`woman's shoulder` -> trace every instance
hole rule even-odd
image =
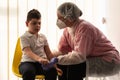
[[[85,20],[81,20],[80,24],[79,25],[80,29],[87,30],[94,32],[102,32],[97,28],[99,27],[97,27],[93,24],[90,22]]]
[[[95,26],[91,23],[90,22],[83,19],[82,18],[79,22],[79,26],[83,26],[85,28],[94,28]]]

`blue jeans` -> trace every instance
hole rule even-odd
[[[57,72],[55,68],[54,67],[47,71],[43,70],[40,63],[36,62],[35,63],[33,62],[22,62],[19,66],[19,71],[21,75],[22,73],[22,76],[23,80],[35,80],[35,76],[38,75],[42,75],[40,74],[45,75],[45,80],[56,80],[57,78]]]

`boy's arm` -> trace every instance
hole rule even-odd
[[[46,45],[45,48],[45,52],[49,60],[50,60],[55,57],[54,56],[53,54],[52,54],[50,49],[48,45]],[[61,76],[63,72],[62,71],[60,68],[59,69],[55,63],[54,66],[56,69],[59,76]]]
[[[44,50],[45,48],[45,52],[46,54],[48,59],[51,60],[54,56],[51,51],[49,47],[49,45],[45,45]]]
[[[46,65],[44,64],[48,64],[49,61],[48,60],[38,56],[34,53],[32,51],[30,48],[31,47],[25,47],[23,50],[27,56],[28,56],[36,61],[41,62],[39,63]]]

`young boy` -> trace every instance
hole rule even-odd
[[[53,67],[48,70],[44,70],[42,67],[42,65],[47,65],[53,56],[51,52],[46,38],[45,35],[41,34],[42,33],[38,34],[38,33],[41,27],[41,15],[39,11],[35,9],[33,9],[29,11],[27,15],[26,26],[28,27],[28,31],[25,32],[20,38],[21,42],[21,46],[23,54],[22,56],[21,63],[19,66],[19,71],[22,75],[23,80],[34,80],[36,75],[41,74],[45,75],[45,80],[56,80],[57,74],[56,68],[59,72],[60,69]]]

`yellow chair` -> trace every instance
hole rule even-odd
[[[18,66],[19,66],[22,54],[22,52],[20,44],[20,38],[18,38],[15,51],[12,65],[12,70],[15,76],[16,75],[18,77],[22,78],[22,76],[19,72],[19,70]],[[44,80],[45,78],[45,76],[43,75],[36,75],[35,79],[40,79]]]

